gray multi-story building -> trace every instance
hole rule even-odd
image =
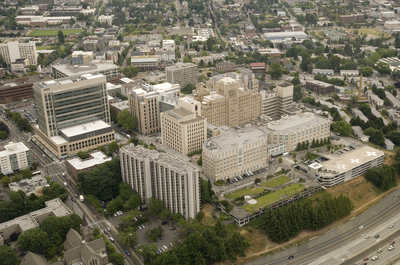
[[[261,90],[260,93],[262,97],[261,104],[262,104],[261,109],[261,113],[266,116],[272,119],[280,118],[280,116],[285,115],[292,115],[295,110],[293,106],[293,85],[286,83],[278,84],[274,90]]]
[[[35,127],[36,137],[59,157],[68,156],[75,153],[93,148],[101,144],[106,144],[114,140],[114,132],[110,125],[110,114],[107,91],[106,78],[104,75],[87,75],[36,83],[34,85],[34,96],[37,107],[38,123]]]
[[[192,83],[190,84],[196,85],[198,81],[197,73],[198,69],[196,64],[190,63],[178,63],[174,65],[166,67],[165,68],[167,82],[172,83],[170,84],[175,84],[179,83],[182,88],[187,84]]]
[[[160,153],[155,150],[150,150],[138,145],[137,147],[131,144],[120,149],[120,156],[122,180],[136,190],[144,204],[148,202],[150,198],[157,198],[163,201],[165,206],[170,210],[172,214],[181,213],[185,219],[195,218],[200,210],[200,170],[192,164],[184,161],[167,153]]]

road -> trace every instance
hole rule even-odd
[[[389,242],[384,238],[391,233],[386,231],[389,224],[394,222],[400,213],[400,190],[397,190],[385,198],[365,212],[338,227],[332,229],[317,237],[310,239],[309,241],[277,253],[273,255],[269,255],[245,264],[250,265],[281,265],[286,264],[297,265],[310,264],[325,255],[332,253],[342,246],[348,244],[353,241],[365,236],[365,233],[371,233],[371,236],[375,236],[376,232],[382,233],[383,242]],[[347,252],[343,251],[341,255],[349,260],[345,264],[353,264],[351,257],[357,252]],[[400,225],[395,225],[392,232],[400,231]],[[293,255],[295,259],[287,260],[290,255]],[[358,229],[361,225],[365,226],[363,230]],[[331,264],[329,263],[317,263],[314,264]],[[368,254],[361,253],[363,256]]]
[[[10,130],[10,137],[13,141],[24,142],[30,150],[31,158],[36,154],[37,161],[42,165],[38,169],[46,176],[48,176],[60,183],[66,182],[69,180],[74,181],[67,172],[66,166],[49,152],[41,149],[37,147],[42,145],[37,141],[38,145],[37,145],[30,141],[31,136],[23,132],[20,133],[15,123],[8,118],[6,122],[0,115],[0,120],[7,124]],[[115,239],[114,244],[118,252],[125,253],[125,249],[127,249],[120,244],[117,239],[117,231],[105,217],[101,215],[98,215],[91,210],[86,204],[86,202],[80,202],[77,198],[76,202],[72,202],[71,199],[74,195],[72,194],[80,194],[74,185],[67,185],[66,189],[69,196],[68,201],[64,202],[71,208],[71,210],[81,217],[85,215],[89,223],[103,231],[106,227],[111,227],[112,231],[105,235],[108,240],[111,235]],[[141,260],[131,248],[128,249],[132,256],[126,256],[125,262],[130,265],[144,265]],[[66,177],[62,177],[62,173],[66,173]],[[0,107],[1,111],[4,108]],[[54,161],[50,158],[54,158]]]

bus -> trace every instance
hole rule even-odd
[[[41,171],[39,171],[31,173],[34,175],[32,176],[40,176],[41,175]]]

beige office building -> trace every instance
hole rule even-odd
[[[175,102],[179,96],[181,88],[179,84],[162,83],[157,85],[145,85],[140,88],[134,90],[128,95],[129,103],[129,108],[131,115],[137,116],[137,126],[139,133],[145,135],[159,132],[161,128],[160,119],[160,112],[166,111],[175,108],[176,103]]]
[[[268,144],[277,144],[282,142],[286,143],[286,151],[294,151],[297,147],[298,143],[307,142],[307,140],[311,146],[312,141],[322,141],[330,137],[330,120],[312,113],[308,112],[290,116],[284,116],[279,120],[271,122],[266,125],[266,129],[268,136]],[[274,156],[278,154],[270,154]]]
[[[131,144],[120,149],[120,156],[122,180],[138,192],[143,204],[145,204],[151,198],[157,198],[163,201],[165,206],[170,210],[172,214],[181,213],[185,219],[195,218],[200,210],[201,201],[200,200],[200,170],[192,164],[184,161],[167,153],[160,153],[155,150],[150,150],[138,145],[137,147]]]
[[[261,96],[259,93],[255,93],[251,90],[239,87],[239,82],[231,77],[226,77],[217,81],[214,88],[218,94],[212,93],[202,97],[202,116],[206,117],[208,122],[217,126],[221,126],[225,125],[229,127],[233,127],[248,123],[253,119],[261,115]]]
[[[198,115],[183,108],[178,108],[161,113],[161,128],[162,144],[169,146],[175,150],[185,155],[191,154],[196,151],[201,150],[206,139],[207,131],[207,123],[206,119]]]
[[[203,146],[202,159],[204,172],[206,176],[216,181],[221,179],[223,180],[245,174],[246,172],[256,170],[267,166],[267,161],[268,157],[267,152],[267,133],[264,131],[254,127],[247,127],[235,129],[230,128],[221,135],[208,139]]]
[[[293,85],[288,83],[284,83],[282,84],[278,84],[274,90],[261,90],[260,93],[262,98],[261,101],[261,114],[267,116],[272,119],[276,119],[283,115],[292,115],[295,110],[293,107]]]
[[[192,83],[190,84],[196,85],[198,81],[198,69],[196,64],[190,63],[178,63],[176,64],[171,66],[165,67],[165,70],[167,82],[174,84],[175,84],[179,83],[182,88],[187,84]]]
[[[102,75],[92,75],[89,74],[70,78],[35,83],[33,88],[38,117],[38,124],[34,127],[37,139],[54,153],[58,158],[64,158],[79,152],[95,148],[99,145],[105,145],[115,140],[114,132],[110,124],[110,113],[107,94],[106,77]]]
[[[256,93],[260,92],[259,91],[259,84],[258,79],[255,78],[255,74],[250,70],[246,69],[244,69],[241,73],[231,72],[224,74],[214,76],[210,78],[211,79],[206,82],[206,88],[209,89],[216,90],[217,82],[226,77],[229,77],[237,81],[239,86],[240,87],[244,88],[246,90],[250,90]]]

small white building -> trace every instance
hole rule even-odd
[[[347,76],[359,76],[359,70],[340,70],[340,75],[342,76],[346,75]]]
[[[104,15],[100,15],[98,18],[98,22],[101,23],[107,23],[108,25],[112,25],[112,23],[114,15],[110,15],[108,16]]]
[[[286,16],[286,12],[282,11],[278,11],[277,13],[277,17],[285,17]]]
[[[162,43],[162,47],[165,48],[170,48],[175,49],[175,41],[173,40],[163,40]]]
[[[334,75],[334,70],[332,69],[313,69],[312,74],[317,75],[315,74],[330,75]]]
[[[17,59],[15,62],[11,63],[11,69],[12,71],[21,72],[25,72],[26,68],[29,64],[29,60],[27,59]]]
[[[382,16],[386,18],[394,18],[395,14],[394,11],[384,11],[386,12],[382,12]]]

